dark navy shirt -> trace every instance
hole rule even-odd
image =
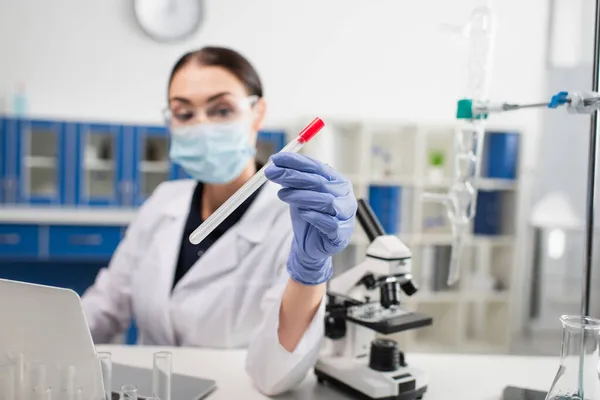
[[[240,220],[260,192],[260,188],[255,192],[231,214],[213,231],[200,243],[197,245],[192,244],[187,237],[204,221],[201,216],[202,202],[203,184],[198,182],[192,197],[190,210],[185,225],[180,247],[173,284],[173,288],[209,248],[224,234]]]

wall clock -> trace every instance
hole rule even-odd
[[[204,10],[203,0],[133,0],[134,12],[135,17],[138,24],[145,34],[154,40],[161,42],[174,42],[183,40],[189,37],[198,30],[203,20]]]

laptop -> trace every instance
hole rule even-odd
[[[120,399],[114,395],[119,393],[120,389],[123,385],[135,384],[138,390],[138,396],[144,398],[152,396],[152,381],[153,371],[150,369],[127,366],[113,363],[113,374],[112,378],[113,398]],[[200,400],[204,399],[216,389],[216,382],[212,380],[199,378],[183,375],[173,374],[171,382],[172,394],[172,399],[183,400]]]
[[[79,295],[73,290],[1,279],[0,281],[0,381],[2,377],[2,369],[18,359],[22,360],[24,370],[29,366],[40,364],[47,366],[46,379],[49,386],[60,387],[67,373],[72,374],[73,370],[70,366],[75,367],[75,383],[83,388],[84,398],[101,398],[103,394],[101,367],[96,355],[96,351]],[[173,374],[172,381],[173,398],[180,400],[201,400],[216,389],[216,381]],[[141,397],[147,397],[151,392],[152,371],[118,364],[113,366],[113,390],[118,390],[124,384],[137,384]]]

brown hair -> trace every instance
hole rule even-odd
[[[214,66],[221,67],[227,70],[239,79],[244,84],[249,95],[255,95],[259,97],[263,97],[263,90],[261,82],[257,72],[247,59],[237,52],[228,48],[218,47],[203,47],[203,48],[186,53],[177,61],[172,70],[169,80],[169,88],[176,73],[191,62],[195,62],[199,66]]]

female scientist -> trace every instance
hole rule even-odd
[[[100,272],[94,284],[82,297],[93,338],[97,344],[110,341],[114,335],[123,332],[135,317],[141,344],[222,348],[248,348],[246,368],[258,389],[269,396],[289,390],[303,379],[316,360],[324,333],[325,284],[332,274],[331,256],[346,248],[353,231],[356,203],[351,183],[327,165],[297,154],[282,153],[272,156],[273,165],[266,170],[267,182],[199,245],[192,245],[187,237],[255,173],[259,166],[254,158],[257,133],[265,117],[266,105],[260,80],[252,65],[238,53],[225,48],[207,47],[184,55],[172,69],[168,90],[168,118],[171,135],[170,158],[195,179],[163,182],[140,209],[107,268]]]

